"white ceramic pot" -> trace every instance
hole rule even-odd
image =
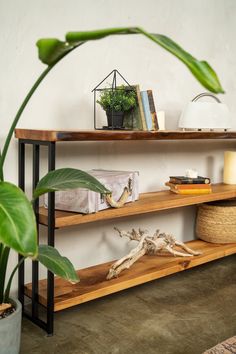
[[[16,306],[16,311],[7,317],[2,319],[0,319],[0,354],[19,354],[20,350],[21,329],[22,313],[22,308],[21,304],[18,300],[15,299],[10,301]]]

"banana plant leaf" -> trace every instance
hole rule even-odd
[[[26,257],[35,257],[37,254],[37,234],[35,216],[31,204],[21,189],[14,185],[8,182],[0,182],[0,242]]]
[[[61,256],[58,251],[54,248],[50,246],[46,245],[39,245],[38,250],[38,255],[37,260],[41,263],[52,272],[56,275],[57,275],[67,280],[72,283],[76,283],[79,282],[79,278],[76,272],[73,267],[72,263],[68,260],[68,258]]]
[[[38,183],[34,192],[33,198],[36,198],[45,193],[62,190],[77,188],[86,188],[93,191],[97,192],[101,194],[110,194],[111,192],[95,178],[87,173],[83,171],[71,168],[64,168],[58,169],[50,172],[41,179]]]
[[[216,73],[206,61],[200,61],[187,52],[171,39],[166,36],[159,34],[152,34],[147,32],[143,29],[138,27],[126,27],[122,28],[113,28],[83,32],[70,32],[66,34],[64,42],[54,38],[47,38],[39,39],[37,42],[39,58],[41,61],[49,66],[53,66],[66,55],[79,46],[87,42],[87,41],[100,39],[112,35],[118,35],[141,34],[153,41],[171,53],[184,63],[199,82],[208,90],[215,93],[224,93],[224,92]]]

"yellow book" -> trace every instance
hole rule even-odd
[[[170,190],[175,193],[178,194],[184,195],[188,195],[195,194],[193,195],[202,194],[208,194],[212,192],[212,189],[211,188],[205,189],[187,189],[179,190],[173,189],[171,188]]]

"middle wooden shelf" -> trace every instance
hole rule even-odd
[[[212,193],[208,194],[181,195],[170,192],[169,190],[140,194],[140,198],[137,202],[127,203],[123,208],[113,209],[114,208],[108,209],[91,214],[83,214],[61,211],[55,211],[55,227],[60,228],[103,220],[114,219],[129,216],[149,213],[164,210],[186,206],[194,205],[202,203],[226,199],[236,198],[236,186],[220,183],[218,184],[212,185]],[[40,206],[39,215],[39,223],[46,225],[48,224],[48,212],[46,208]]]

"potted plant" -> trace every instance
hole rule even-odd
[[[106,113],[108,122],[108,127],[113,128],[123,128],[123,124],[124,116],[125,112],[131,111],[137,104],[137,100],[136,93],[132,88],[123,85],[118,87],[113,88],[106,88],[102,90],[99,101],[98,99],[96,103],[100,104],[103,109]]]
[[[45,245],[38,245],[36,223],[32,204],[23,191],[15,185],[4,180],[4,166],[10,142],[15,128],[25,107],[38,86],[50,71],[62,58],[81,45],[88,41],[102,38],[110,35],[129,34],[142,34],[161,46],[181,60],[189,69],[199,82],[211,92],[224,93],[216,74],[207,62],[197,60],[169,38],[158,34],[151,34],[138,27],[125,27],[91,31],[87,32],[69,32],[66,36],[66,40],[62,41],[53,38],[45,39],[40,39],[37,43],[40,59],[47,67],[37,80],[25,98],[16,115],[9,130],[3,147],[0,151],[0,305],[1,316],[0,323],[0,332],[1,354],[9,353],[13,354],[19,352],[20,316],[20,304],[16,301],[10,299],[10,292],[13,277],[20,264],[16,265],[6,284],[6,272],[10,250],[14,250],[23,256],[21,262],[27,257],[39,261],[55,274],[75,283],[79,281],[78,277],[72,265],[68,259],[61,256],[55,248]],[[60,169],[49,173],[41,179],[36,188],[33,199],[37,198],[44,193],[72,188],[83,187],[104,194],[110,193],[103,185],[94,178],[83,171],[72,169]],[[6,304],[17,307],[15,312],[4,318],[9,310],[5,310]],[[12,317],[11,323],[8,327],[8,321]],[[15,316],[19,316],[18,321]]]

